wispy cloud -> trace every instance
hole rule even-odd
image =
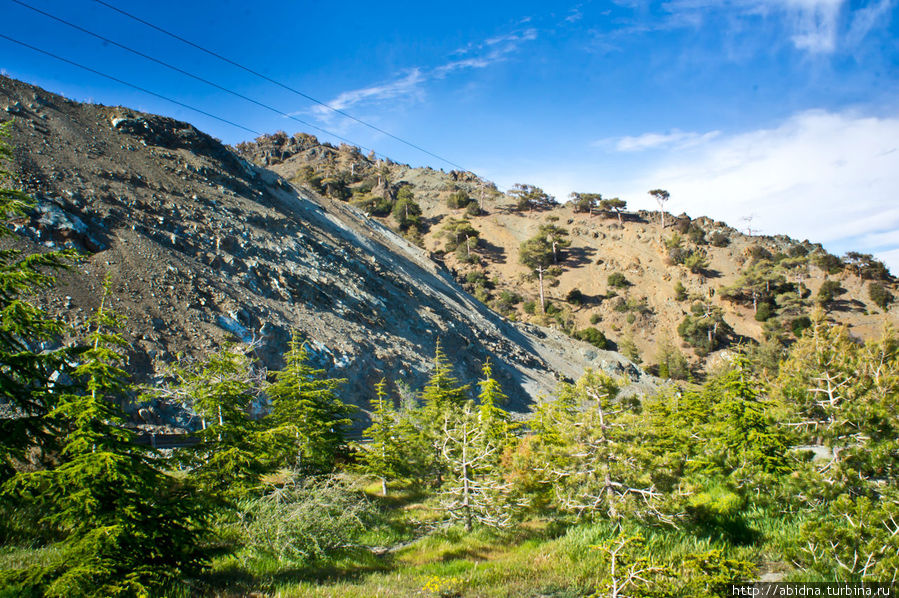
[[[417,92],[421,84],[426,78],[419,68],[414,68],[396,80],[382,84],[344,92],[327,103],[330,107],[343,110],[363,102],[376,102],[394,99],[398,97],[411,95]],[[332,114],[326,107],[316,106],[316,112]]]
[[[604,139],[594,143],[595,147],[610,146],[620,152],[636,152],[648,150],[667,148],[683,149],[699,145],[717,137],[721,133],[717,131],[711,131],[706,133],[686,132],[674,129],[667,133],[646,133],[636,136],[626,136],[618,138]]]
[[[895,4],[895,0],[871,0],[866,6],[854,7],[845,0],[668,0],[661,5],[663,14],[653,19],[639,18],[636,23],[627,24],[621,31],[626,34],[643,31],[659,31],[683,28],[722,27],[734,34],[757,32],[758,27],[779,27],[795,49],[811,55],[829,55],[844,47],[851,48],[861,42],[883,19]],[[759,18],[762,22],[751,22]]]
[[[326,103],[331,107],[346,110],[363,105],[371,105],[386,101],[421,99],[424,95],[424,88],[428,82],[445,78],[449,75],[472,69],[482,69],[503,61],[519,50],[522,44],[537,39],[538,31],[532,27],[489,38],[479,43],[471,44],[454,52],[453,59],[433,67],[416,66],[405,71],[392,80],[363,88],[345,91]],[[336,115],[325,106],[316,106],[311,109],[321,120],[331,120]]]
[[[836,49],[837,35],[837,20],[844,0],[767,0],[775,5],[781,5],[787,12],[793,23],[794,33],[791,38],[796,48],[801,50],[805,50],[813,54],[831,53]]]

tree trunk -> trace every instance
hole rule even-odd
[[[465,525],[466,531],[470,532],[472,528],[472,519],[470,503],[470,492],[468,474],[467,449],[468,441],[467,422],[463,427],[462,460],[463,496],[463,508],[465,516]]]
[[[386,478],[381,477],[381,490],[382,496],[386,497],[387,495],[387,485]]]
[[[541,308],[541,312],[545,314],[545,301],[543,281],[543,268],[541,267],[537,269],[539,281],[539,285]]]
[[[620,210],[616,210],[616,212],[620,226],[623,225],[622,220],[621,212]]]

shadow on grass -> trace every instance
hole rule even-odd
[[[357,581],[370,574],[391,570],[394,566],[392,555],[376,556],[369,549],[347,550],[327,560],[306,563],[267,561],[251,561],[245,566],[235,560],[217,569],[206,573],[199,580],[201,588],[208,594],[219,596],[240,596],[255,595],[261,592],[269,592],[284,585],[304,583],[327,584]],[[263,570],[253,571],[257,567]]]

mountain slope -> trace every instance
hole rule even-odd
[[[653,382],[622,356],[574,341],[555,331],[508,322],[473,298],[425,252],[351,206],[293,186],[270,170],[254,165],[188,124],[127,109],[77,103],[20,82],[0,77],[0,106],[13,121],[17,183],[39,201],[34,214],[17,224],[21,244],[33,251],[41,247],[73,247],[91,253],[84,263],[61,277],[63,285],[43,299],[48,309],[71,315],[77,324],[97,304],[101,279],[111,275],[115,307],[127,317],[131,368],[146,379],[158,378],[179,352],[198,357],[233,336],[258,344],[257,353],[269,367],[275,367],[292,328],[310,341],[318,362],[333,375],[347,378],[345,399],[366,406],[373,383],[383,376],[401,382],[401,393],[421,387],[438,338],[464,381],[475,381],[486,358],[496,361],[498,376],[517,409],[553,389],[558,379],[576,379],[589,365],[630,377],[640,388]]]
[[[707,348],[681,338],[682,323],[719,312],[728,337],[715,344],[715,350],[734,343],[775,338],[790,343],[812,310],[822,306],[832,321],[843,323],[860,339],[878,335],[885,323],[899,324],[899,311],[875,304],[871,294],[872,286],[881,286],[890,294],[897,295],[896,280],[871,257],[851,254],[842,260],[828,254],[820,245],[783,236],[750,236],[713,219],[666,215],[663,231],[658,212],[624,212],[621,223],[614,212],[577,212],[573,203],[529,211],[516,209],[514,199],[497,191],[494,185],[471,174],[410,167],[361,155],[355,147],[320,145],[313,136],[278,133],[237,147],[242,156],[310,189],[318,189],[366,209],[387,225],[397,229],[396,221],[380,205],[381,198],[394,201],[399,190],[408,185],[422,211],[422,225],[409,236],[444,261],[460,281],[471,280],[468,288],[505,315],[570,331],[595,326],[620,347],[630,345],[648,364],[657,361],[659,340],[667,338],[691,355],[697,368],[706,365]],[[537,283],[518,257],[520,244],[537,234],[543,224],[564,227],[571,243],[561,264],[561,274],[550,279],[546,293],[557,312],[550,317],[524,310],[526,301],[538,301]],[[473,258],[452,248],[445,226],[466,219],[479,235]],[[481,210],[449,207],[454,193],[477,201]],[[693,269],[683,260],[695,253],[706,261]],[[626,282],[618,288],[609,283],[609,276],[621,274]],[[764,291],[748,288],[752,281],[768,282]],[[509,296],[520,295],[525,301],[510,305]],[[835,295],[828,301],[821,287]]]

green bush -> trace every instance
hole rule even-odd
[[[480,204],[476,201],[472,199],[468,204],[465,211],[466,215],[472,217],[476,217],[482,215],[482,210]]]
[[[589,319],[590,324],[594,325],[601,321],[601,315],[597,313],[592,313]]]
[[[815,253],[812,259],[813,263],[824,271],[829,274],[837,274],[843,270],[844,264],[840,258],[826,252]]]
[[[876,282],[871,282],[868,287],[869,298],[879,307],[883,310],[886,311],[889,305],[893,300],[894,298],[884,285]]]
[[[802,332],[812,326],[812,323],[809,317],[805,316],[800,316],[800,317],[793,319],[790,325],[792,330],[793,334],[797,337],[801,336]]]
[[[687,300],[688,296],[686,289],[682,283],[682,282],[678,281],[674,286],[675,298],[678,301],[682,301]]]
[[[450,194],[447,200],[447,206],[452,209],[464,208],[468,206],[472,199],[461,189]]]
[[[760,322],[764,322],[768,320],[773,314],[773,309],[770,303],[764,302],[758,305],[755,315],[755,319]]]
[[[608,286],[615,288],[626,288],[629,284],[629,283],[623,274],[619,272],[614,273],[609,275],[607,281]]]
[[[480,286],[486,288],[490,288],[490,282],[486,275],[487,274],[480,270],[475,270],[467,273],[465,278],[467,283],[476,286]]]
[[[834,280],[825,280],[819,289],[816,299],[819,304],[826,305],[832,302],[836,296],[843,292],[844,290],[839,282]]]
[[[536,301],[529,300],[524,302],[522,306],[526,314],[533,315],[536,313]]]
[[[566,301],[574,305],[579,306],[585,302],[586,298],[584,294],[577,288],[573,288],[567,293],[566,297]]]
[[[725,234],[719,231],[715,231],[709,238],[709,242],[712,246],[721,248],[729,245],[730,241],[729,237]]]
[[[606,349],[608,345],[608,341],[602,332],[594,327],[589,327],[584,329],[574,332],[572,336],[577,339],[587,342],[601,349]]]

